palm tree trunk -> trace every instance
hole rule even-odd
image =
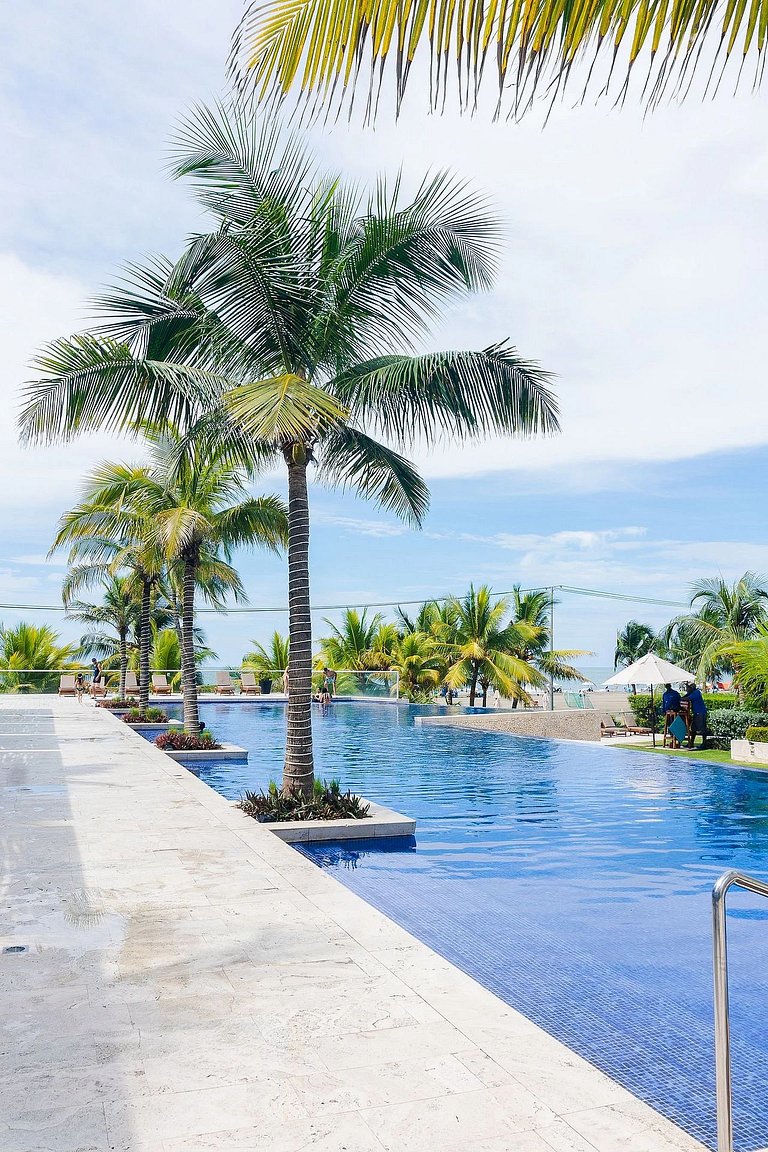
[[[150,623],[152,586],[151,581],[144,579],[142,583],[142,591],[140,637],[140,657],[139,680],[140,710],[145,711],[149,705],[149,691],[150,675],[149,671],[151,630]]]
[[[488,684],[484,681],[482,684],[482,707],[486,709],[487,703],[487,698]]]
[[[310,794],[314,780],[311,692],[311,664],[312,650],[308,549],[309,545],[309,512],[306,460],[297,462],[287,453],[289,534],[288,553],[289,583],[289,650],[286,749],[282,790]]]
[[[128,660],[127,649],[127,629],[122,627],[119,631],[119,650],[120,672],[119,695],[120,699],[124,699],[126,691],[126,677]]]
[[[184,564],[182,618],[182,637],[181,656],[184,730],[189,734],[198,735],[200,730],[195,660],[194,655],[194,604],[196,565],[193,559],[186,558]]]
[[[479,667],[473,659],[472,664],[472,673],[470,687],[469,706],[474,708],[475,704],[477,684],[479,671]]]

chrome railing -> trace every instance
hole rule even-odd
[[[733,1152],[733,1130],[730,1037],[726,897],[730,887],[738,887],[755,894],[768,898],[768,883],[746,875],[736,870],[728,870],[715,882],[712,892],[715,1047],[717,1118],[717,1142],[718,1152]]]

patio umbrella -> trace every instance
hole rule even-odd
[[[652,653],[648,653],[607,680],[606,686],[640,684],[650,687],[651,699],[652,742],[655,748],[655,729],[654,686],[660,684],[690,682],[693,675],[688,671],[667,661]]]

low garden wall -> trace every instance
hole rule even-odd
[[[528,711],[432,717],[424,717],[416,722],[426,725],[442,725],[495,732],[502,732],[521,736],[555,738],[593,742],[600,741],[602,712],[586,710]]]

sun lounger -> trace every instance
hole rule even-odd
[[[652,734],[652,729],[648,727],[633,725],[626,725],[626,731],[631,735],[639,735]]]
[[[75,685],[75,674],[64,674],[60,676],[60,684],[58,692],[59,696],[76,696],[77,692]]]
[[[256,695],[261,693],[260,685],[256,682],[254,671],[241,671],[241,690],[242,694],[251,695]]]
[[[125,688],[126,694],[130,695],[139,693],[139,685],[135,672],[126,671]]]
[[[624,724],[623,720],[618,720],[614,717],[609,717],[601,720],[601,736],[610,737],[615,737],[620,735],[625,736],[629,735],[629,730],[628,726]]]
[[[234,686],[229,673],[227,670],[217,670],[216,675],[214,689],[216,694],[230,695],[234,695]]]
[[[152,682],[152,689],[155,695],[167,695],[171,693],[171,688],[164,673],[153,673],[151,678]]]

